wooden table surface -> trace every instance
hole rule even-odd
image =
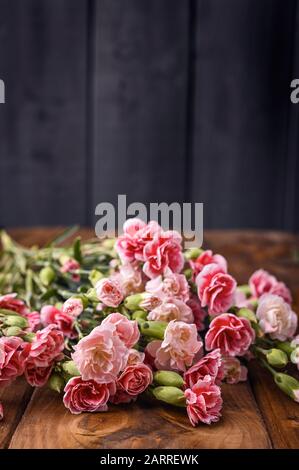
[[[33,389],[20,380],[0,392],[0,401],[4,404],[5,418],[0,424],[0,448],[162,448],[299,448],[299,406],[287,397],[273,385],[271,377],[256,364],[251,364],[249,382],[223,386],[224,407],[221,422],[210,426],[202,425],[196,428],[191,427],[184,411],[165,406],[150,406],[145,404],[111,407],[107,413],[71,415],[64,407],[60,396],[47,389]],[[291,234],[272,232],[244,231],[206,231],[204,245],[226,256],[229,262],[229,271],[240,283],[244,283],[255,269],[262,267],[270,271],[288,284],[292,291],[295,301],[295,310],[299,313],[299,263],[295,261],[294,254],[295,247],[299,248],[299,239]],[[60,229],[16,229],[9,232],[18,241],[29,246],[36,243],[41,244],[50,240]],[[82,237],[94,236],[91,230],[82,229]]]

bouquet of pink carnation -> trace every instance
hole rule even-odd
[[[292,298],[289,289],[266,271],[258,270],[250,277],[248,285],[238,286],[236,281],[228,272],[227,261],[219,254],[196,248],[183,250],[181,235],[174,231],[165,231],[155,222],[145,223],[138,219],[130,219],[125,223],[122,235],[115,240],[81,242],[79,238],[66,248],[59,245],[71,232],[67,232],[44,248],[24,248],[13,242],[4,231],[2,237],[0,316],[0,388],[11,384],[16,377],[23,375],[29,384],[36,387],[48,386],[62,395],[63,404],[73,413],[107,411],[110,404],[128,404],[142,398],[161,401],[174,406],[185,408],[192,425],[200,423],[210,424],[220,419],[222,406],[221,385],[223,381],[234,384],[247,379],[246,362],[255,358],[271,373],[277,386],[295,401],[299,402],[299,382],[296,376],[299,365],[299,336],[295,336],[297,328],[297,317],[291,306]]]

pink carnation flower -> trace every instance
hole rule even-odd
[[[116,333],[120,339],[125,345],[127,348],[131,348],[139,341],[140,334],[137,321],[133,320],[129,320],[127,317],[117,312],[109,315],[102,321],[102,325],[110,324],[114,325],[116,329]]]
[[[84,307],[81,299],[73,297],[71,297],[65,301],[62,307],[62,312],[66,314],[71,317],[76,318],[83,312]]]
[[[133,219],[128,219],[125,223],[123,229],[123,235],[119,236],[116,242],[115,248],[121,260],[124,264],[128,262],[139,261],[144,261],[144,248],[147,243],[153,240],[154,237],[160,234],[161,228],[154,220],[146,224],[139,219],[135,218]]]
[[[224,378],[227,383],[231,384],[235,384],[241,381],[246,381],[247,379],[247,375],[248,371],[246,367],[242,365],[238,359],[234,357],[228,357],[230,356],[226,357],[223,357],[222,359]]]
[[[75,282],[79,282],[80,280],[80,276],[76,271],[80,269],[80,264],[74,259],[70,258],[64,262],[60,270],[61,273],[71,273],[72,280]]]
[[[36,332],[36,335],[31,344],[31,348],[29,356],[28,361],[29,362],[36,367],[49,367],[54,360],[59,360],[62,356],[62,352],[64,348],[64,336],[61,330],[55,325],[51,324],[45,328]]]
[[[128,394],[134,397],[144,392],[152,382],[153,376],[151,369],[146,365],[142,363],[138,363],[138,364],[127,366],[120,376],[117,381],[117,387],[119,388]]]
[[[174,272],[178,273],[182,270],[184,263],[184,258],[182,253],[181,240],[181,236],[176,231],[167,231],[154,238],[153,241],[147,243],[144,248],[144,255],[145,263],[143,267],[144,273],[150,278],[156,277],[166,272],[167,268],[169,268]]]
[[[223,355],[232,356],[242,356],[247,352],[255,337],[255,333],[247,319],[235,316],[235,315],[226,313],[215,317],[210,324],[210,326],[205,338],[206,349],[209,350],[219,348]]]
[[[45,305],[41,310],[41,319],[43,326],[47,326],[52,324],[57,326],[57,327],[64,335],[69,338],[73,338],[77,337],[77,333],[73,327],[74,321],[74,317],[62,311],[51,305]]]
[[[26,365],[25,372],[25,377],[27,381],[31,386],[36,387],[41,387],[45,385],[48,381],[53,368],[53,364],[50,365],[46,367],[36,367],[34,363],[28,362]]]
[[[14,311],[24,316],[25,314],[29,313],[29,310],[25,304],[22,300],[17,298],[17,294],[15,293],[10,293],[12,294],[8,294],[1,296],[0,297],[0,308],[9,310]]]
[[[116,308],[122,301],[124,297],[122,291],[121,286],[117,280],[109,278],[102,278],[96,285],[96,291],[98,299],[102,302],[107,306]]]
[[[151,294],[158,297],[163,300],[166,300],[174,298],[178,299],[184,302],[188,302],[190,295],[190,290],[189,285],[186,278],[184,274],[180,274],[174,273],[168,269],[165,274],[164,279],[162,276],[158,276],[155,278],[147,282],[146,287],[146,291]]]
[[[150,351],[150,352],[155,358],[155,364],[158,369],[165,369],[185,371],[187,367],[190,367],[193,361],[202,351],[202,341],[198,338],[196,326],[193,324],[189,324],[179,321],[170,321],[165,331],[164,339],[161,343],[154,341],[152,347],[156,349],[156,352]]]
[[[112,278],[117,280],[121,286],[124,297],[140,292],[143,292],[144,288],[143,280],[142,276],[142,272],[140,268],[135,266],[131,263],[127,263],[120,266],[119,272],[115,274]]]
[[[36,332],[39,328],[41,325],[40,313],[36,311],[34,311],[26,314],[25,316],[28,321],[29,327],[25,330],[31,332]]]
[[[78,344],[74,348],[75,352],[72,354],[72,358],[81,374],[83,380],[93,380],[99,383],[109,383],[115,381],[121,370],[123,370],[127,362],[129,352],[126,346],[119,336],[116,325],[111,322],[106,322],[97,327],[87,336],[80,340]]]
[[[208,375],[201,379],[191,388],[186,389],[184,393],[186,398],[187,410],[189,419],[192,425],[196,426],[200,421],[206,424],[210,424],[219,420],[221,415],[221,410],[223,401],[221,397],[221,392],[220,387],[215,384],[213,378]]]
[[[234,278],[228,274],[224,272],[220,266],[216,264],[210,264],[205,266],[196,278],[196,282],[198,290],[198,296],[201,302],[201,306],[204,307],[208,306],[210,315],[223,313],[227,311],[233,304],[237,284]]]
[[[82,412],[98,412],[107,411],[108,407],[107,405],[110,395],[110,387],[108,384],[100,383],[90,380],[83,381],[81,377],[74,377],[69,380],[64,389],[65,395],[64,393],[63,401],[64,405],[74,414],[78,414]]]
[[[129,353],[126,366],[137,365],[135,364],[143,363],[145,358],[145,354],[135,349],[131,349],[130,348]]]
[[[256,313],[257,319],[259,320],[259,324],[264,333],[269,334],[272,339],[276,339],[282,341],[292,337],[295,333],[297,328],[298,318],[295,312],[292,311],[290,305],[286,302],[285,302],[281,296],[270,294],[265,294],[260,297],[258,307]]]
[[[279,282],[276,277],[272,275],[263,269],[259,269],[253,273],[249,280],[249,285],[253,296],[257,298],[261,297],[263,294],[268,293],[278,295],[284,299],[287,303],[292,304],[292,297],[290,291],[287,287],[283,282]]]
[[[177,320],[182,321],[188,323],[193,323],[194,319],[193,314],[191,308],[182,301],[178,299],[174,298],[168,301],[164,301],[162,304],[151,311],[148,316],[148,320],[153,320],[170,322],[172,320]]]
[[[207,375],[213,378],[216,383],[219,384],[223,378],[223,373],[221,357],[220,350],[216,349],[206,355],[184,373],[184,380],[186,388],[192,388],[201,378],[201,380]]]
[[[197,276],[207,264],[216,264],[220,267],[222,271],[226,273],[227,271],[227,262],[223,256],[219,254],[215,254],[210,250],[206,250],[201,253],[198,257],[198,258],[194,260],[190,260],[190,266],[193,272],[193,278],[194,282]]]
[[[20,337],[0,337],[0,388],[10,384],[15,378],[23,374],[24,372],[26,360],[27,360],[30,348],[30,344],[24,342]]]

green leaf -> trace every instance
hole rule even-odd
[[[82,264],[82,260],[81,245],[81,238],[79,237],[77,237],[74,242],[73,245],[73,255],[75,260],[78,261],[79,264]]]

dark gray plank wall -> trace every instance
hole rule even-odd
[[[87,27],[86,5],[82,0],[0,0],[0,76],[6,83],[6,103],[0,106],[0,224],[7,225],[67,224],[77,221],[84,223],[86,204],[85,146],[86,142],[86,50]]]
[[[128,200],[145,202],[164,201],[182,201],[184,197],[184,187],[188,77],[188,54],[189,2],[178,0],[97,0],[96,5],[96,71],[94,174],[94,202],[110,201],[115,202],[118,194],[127,194]]]
[[[190,200],[204,203],[204,227],[246,227],[299,229],[298,143],[299,127],[298,115],[299,107],[290,103],[290,80],[299,76],[298,61],[299,45],[298,0],[81,0],[0,0],[0,76],[6,83],[6,105],[0,105],[0,225],[73,224],[95,224],[94,207],[100,201],[116,202],[117,194],[127,194],[129,202],[179,201]]]
[[[205,226],[221,228],[226,227],[285,228],[285,195],[287,182],[292,176],[287,176],[288,131],[290,110],[290,85],[292,69],[293,36],[295,1],[267,0],[227,0],[223,2],[216,0],[200,0],[197,4],[196,25],[195,107],[193,129],[193,198],[204,202]]]

